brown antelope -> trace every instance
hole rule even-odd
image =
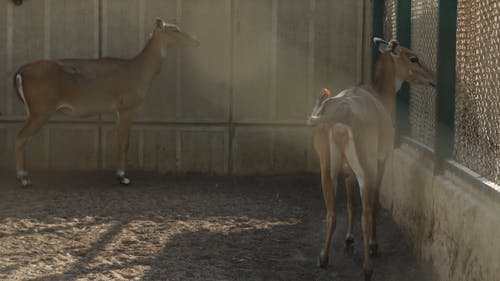
[[[131,126],[133,114],[142,102],[149,88],[152,79],[161,69],[162,60],[166,55],[166,48],[176,46],[198,46],[199,42],[180,30],[177,25],[165,22],[160,19],[156,19],[155,26],[145,47],[138,55],[131,59],[104,58],[98,59],[77,59],[43,60],[24,65],[14,74],[14,82],[18,97],[24,103],[27,114],[27,119],[23,127],[18,133],[15,144],[15,151],[17,176],[22,186],[31,186],[31,181],[25,168],[24,153],[25,142],[36,133],[48,120],[54,112],[61,111],[69,116],[86,117],[102,113],[111,112],[117,114],[117,135],[119,154],[116,174],[121,184],[127,185],[131,182],[125,173],[129,140],[129,131]]]
[[[387,42],[379,38],[374,38],[374,43],[381,53],[376,64],[373,84],[366,86],[357,86],[343,91],[334,97],[330,97],[329,90],[323,90],[318,99],[308,122],[318,127],[314,137],[314,145],[320,161],[322,189],[327,212],[326,221],[326,234],[319,260],[320,267],[326,267],[328,263],[331,238],[336,226],[335,199],[336,193],[337,176],[339,172],[345,173],[347,193],[349,223],[346,239],[346,247],[353,243],[352,227],[353,219],[353,188],[351,175],[355,175],[359,186],[362,204],[362,226],[364,246],[364,259],[363,268],[366,280],[370,280],[373,271],[371,255],[376,253],[378,248],[376,237],[376,219],[379,201],[379,188],[384,171],[385,161],[393,147],[393,124],[392,119],[396,94],[403,81],[423,85],[429,85],[435,87],[434,78],[434,73],[420,62],[417,55],[412,51],[406,48],[400,47],[398,42],[394,40]]]

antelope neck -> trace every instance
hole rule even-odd
[[[162,56],[161,43],[155,32],[153,32],[153,36],[149,39],[142,51],[135,57],[132,60],[132,64],[136,66],[143,77],[141,77],[149,82],[155,75],[161,71],[162,61],[163,57]]]
[[[396,74],[395,63],[389,52],[384,52],[386,53],[381,54],[376,64],[375,69],[374,82],[373,80],[372,86],[381,98],[382,102],[386,108],[392,115],[394,112],[395,97],[397,92],[400,88],[402,84],[401,80],[397,79]]]

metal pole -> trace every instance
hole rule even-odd
[[[454,144],[455,98],[456,66],[456,40],[457,18],[457,0],[439,0],[439,16],[438,39],[437,76],[437,91],[438,93],[436,101],[437,105],[437,122],[435,146],[436,168],[436,173],[442,173],[445,161],[452,157]]]
[[[405,82],[397,95],[396,102],[396,108],[395,110],[396,114],[395,118],[396,124],[396,135],[395,146],[398,147],[401,142],[401,136],[409,134],[409,105],[410,101],[409,92],[409,84]],[[411,46],[411,0],[398,0],[397,9],[397,16],[396,25],[397,39],[402,46],[410,48]]]

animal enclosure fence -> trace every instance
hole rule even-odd
[[[436,91],[411,86],[410,93],[408,122],[401,123],[398,131],[408,134],[407,141],[427,151],[455,170],[471,170],[480,174],[472,177],[484,177],[481,182],[490,181],[500,185],[500,70],[499,66],[500,52],[500,19],[499,15],[500,3],[496,0],[385,0],[383,4],[384,14],[383,19],[375,19],[384,29],[384,34],[392,35],[411,42],[409,46],[420,54],[424,60],[437,70],[439,83]],[[411,14],[411,18],[398,17],[398,14]],[[411,31],[408,39],[404,28]]]
[[[456,135],[454,151],[455,159],[499,184],[500,182],[500,1],[459,1],[458,19],[457,58],[457,84],[456,117],[455,123]],[[481,46],[473,47],[477,44]]]
[[[65,58],[131,57],[141,50],[152,28],[154,18],[175,19],[182,29],[198,37],[201,47],[189,50],[169,50],[162,72],[155,79],[142,107],[134,118],[129,155],[129,168],[165,172],[196,172],[222,174],[282,173],[316,171],[318,165],[312,148],[311,131],[305,122],[319,89],[329,85],[334,91],[362,81],[363,70],[364,1],[294,0],[55,0],[23,1],[18,7],[11,1],[0,1],[0,168],[14,169],[14,139],[25,118],[24,108],[13,93],[12,75],[19,66],[38,59]],[[28,164],[34,169],[67,169],[86,170],[114,168],[116,153],[113,116],[103,115],[87,119],[74,119],[57,114],[27,145]]]

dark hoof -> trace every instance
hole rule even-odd
[[[318,267],[325,269],[328,267],[329,258],[322,255],[321,255],[319,259],[318,260]]]
[[[352,237],[347,237],[345,241],[346,246],[352,246],[354,243],[354,238]]]
[[[376,244],[371,244],[370,247],[369,252],[370,256],[379,256],[378,245],[379,244],[374,243]]]
[[[365,281],[370,281],[371,280],[372,272],[368,273],[365,272],[364,277],[365,275]]]
[[[347,254],[353,254],[354,252],[354,238],[352,237],[347,237],[345,241],[345,245],[344,252]]]

